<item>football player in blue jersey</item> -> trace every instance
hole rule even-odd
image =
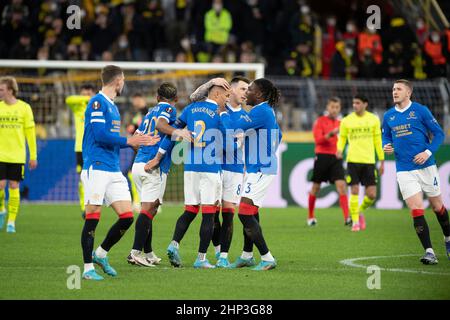
[[[448,213],[442,201],[439,175],[434,155],[444,140],[445,135],[442,129],[427,107],[411,100],[413,89],[412,85],[407,79],[396,80],[393,86],[393,100],[395,105],[384,114],[382,133],[383,146],[385,154],[394,154],[396,163],[397,179],[402,196],[411,212],[416,232],[425,251],[425,255],[419,260],[424,264],[437,264],[438,261],[432,247],[428,226],[424,216],[423,192],[427,195],[429,201],[442,229],[448,258],[450,259],[450,230]]]
[[[149,173],[145,171],[145,166],[147,162],[154,158],[159,148],[160,142],[152,146],[141,146],[138,151],[132,169],[133,179],[136,184],[137,189],[141,202],[141,209],[135,225],[135,235],[133,247],[127,259],[130,264],[149,267],[153,266],[160,263],[161,259],[155,255],[152,249],[152,230],[153,220],[158,211],[158,208],[162,203],[171,162],[170,150],[161,162],[159,168]],[[172,127],[176,119],[176,111],[175,104],[177,101],[177,89],[175,85],[166,82],[161,84],[157,90],[157,98],[158,104],[149,110],[136,132],[147,135],[154,136],[158,136],[162,139],[167,135],[171,135],[176,136],[188,141],[192,140],[190,132]],[[144,254],[142,257],[142,250]]]
[[[252,270],[269,270],[276,267],[276,261],[269,250],[265,241],[259,221],[256,217],[267,193],[268,188],[276,175],[278,166],[276,152],[282,136],[281,131],[277,123],[274,109],[280,98],[280,92],[269,80],[262,78],[254,81],[250,84],[247,94],[247,103],[253,106],[247,115],[241,117],[237,120],[233,121],[230,115],[225,107],[220,108],[220,120],[225,129],[244,130],[245,138],[245,175],[242,187],[239,209],[239,218],[244,227],[246,242],[249,246],[254,242],[261,255],[261,262]],[[254,264],[253,253],[244,247],[244,251],[232,267],[250,266]]]
[[[223,158],[223,135],[219,128],[219,122],[218,107],[224,107],[230,95],[229,91],[220,86],[213,85],[208,92],[208,97],[205,101],[195,102],[185,107],[182,113],[175,123],[176,128],[187,128],[194,135],[194,140],[187,149],[183,150],[184,156],[184,187],[185,211],[177,221],[172,240],[167,250],[170,263],[177,268],[182,265],[179,253],[179,245],[189,227],[201,208],[202,212],[202,221],[200,229],[200,241],[197,259],[194,264],[194,268],[209,269],[214,267],[206,258],[206,253],[212,238],[216,209],[221,199],[221,174]],[[146,166],[146,170],[151,170],[158,165],[173,143],[169,138],[165,137],[156,156]]]
[[[83,153],[83,167],[81,178],[85,192],[86,218],[81,237],[84,265],[83,279],[94,280],[103,280],[103,277],[96,273],[93,262],[97,264],[110,276],[116,276],[117,272],[110,266],[107,254],[112,246],[118,242],[133,222],[133,217],[130,192],[126,178],[121,173],[119,163],[120,148],[146,146],[153,145],[159,141],[159,137],[139,134],[129,138],[120,136],[121,120],[119,111],[114,102],[115,97],[120,95],[124,86],[124,74],[120,67],[109,65],[102,69],[101,77],[102,83],[102,90],[90,99],[85,112],[85,125],[82,149]],[[103,203],[112,207],[119,217],[118,221],[112,226],[102,244],[93,252],[95,231],[100,218],[101,207]]]
[[[231,243],[233,231],[233,219],[236,205],[239,203],[243,180],[244,165],[243,161],[242,140],[240,136],[232,136],[235,130],[231,130],[229,137],[226,131],[221,125],[221,129],[224,135],[224,162],[222,166],[222,226],[219,219],[220,211],[220,206],[216,212],[214,222],[214,231],[212,240],[216,254],[217,261],[216,266],[220,268],[225,268],[230,266],[228,259],[228,253]],[[227,111],[230,115],[233,122],[248,114],[243,107],[246,101],[246,96],[250,80],[241,76],[236,76],[230,82],[231,89],[229,101],[226,106]],[[226,82],[226,79],[216,78],[201,86],[191,95],[191,100],[197,101],[207,94],[208,88],[214,83],[219,83]]]

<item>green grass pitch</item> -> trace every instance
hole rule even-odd
[[[164,252],[170,242],[176,220],[182,210],[182,206],[165,206],[160,214],[154,220],[154,250],[163,260],[161,265],[156,268],[145,268],[127,265],[126,258],[132,244],[134,233],[134,225],[119,243],[109,253],[111,263],[119,273],[117,278],[106,277],[103,282],[81,281],[81,289],[68,290],[66,268],[71,265],[82,266],[80,235],[83,224],[78,207],[59,205],[23,205],[18,217],[16,234],[7,234],[4,229],[0,233],[0,299],[206,299],[450,299],[450,262],[445,255],[442,233],[434,215],[428,210],[426,215],[439,264],[434,266],[424,266],[419,261],[422,249],[412,227],[412,221],[407,210],[386,211],[371,209],[366,213],[368,228],[365,232],[353,233],[344,225],[340,209],[317,210],[318,226],[306,227],[306,210],[293,207],[286,209],[261,209],[261,218],[263,231],[271,251],[278,261],[278,267],[268,272],[256,272],[248,269],[228,270],[194,270],[192,265],[196,257],[200,217],[194,221],[181,244],[181,251],[184,267],[176,269],[171,267]],[[381,271],[381,289],[368,290],[367,285],[369,275],[366,269],[343,265],[339,262],[347,258],[395,256],[391,258],[378,258],[355,262],[364,266],[375,265],[385,268],[409,270],[413,272]],[[104,209],[96,234],[96,246],[102,241],[108,229],[116,218],[110,209]],[[235,231],[229,259],[233,260],[241,253],[243,237],[241,225],[236,215],[234,223]],[[212,245],[208,253],[210,262],[215,263]],[[417,255],[402,257],[394,257],[400,255]]]

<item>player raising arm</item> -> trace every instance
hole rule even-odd
[[[86,218],[81,237],[81,241],[84,263],[84,269],[83,278],[91,280],[103,280],[101,276],[96,273],[93,263],[98,264],[109,276],[116,276],[117,272],[110,266],[107,255],[112,246],[118,242],[131,225],[133,221],[133,217],[130,192],[126,178],[121,174],[119,162],[120,149],[130,146],[135,147],[142,145],[153,145],[159,141],[159,136],[154,137],[147,135],[137,135],[127,138],[120,136],[121,122],[119,110],[113,101],[116,96],[120,95],[124,86],[124,74],[118,66],[108,65],[102,69],[101,78],[103,85],[101,91],[89,101],[85,114],[85,127],[83,141],[83,168],[81,176],[85,192]],[[112,207],[119,217],[118,221],[112,226],[102,244],[93,252],[95,231],[100,218],[101,207],[103,203]]]
[[[227,137],[226,132],[222,125],[220,127],[224,135],[224,160],[222,166],[222,226],[219,219],[220,211],[220,206],[217,210],[214,219],[214,231],[212,240],[214,247],[217,261],[216,265],[218,268],[231,266],[228,260],[228,253],[231,243],[233,232],[233,220],[236,205],[239,203],[240,191],[242,188],[244,167],[243,158],[242,145],[238,143],[238,138],[234,136]],[[247,114],[242,105],[245,103],[247,91],[250,82],[246,77],[238,76],[232,79],[230,83],[231,87],[230,95],[230,99],[226,106],[227,112],[231,115],[232,121],[236,121]],[[200,87],[191,95],[191,99],[196,99],[206,95],[211,82],[226,88],[228,84],[225,79],[215,78]]]
[[[384,114],[383,125],[383,149],[386,154],[394,154],[396,163],[397,179],[402,196],[411,212],[413,219],[414,227],[426,254],[419,260],[425,264],[437,264],[438,261],[432,247],[428,226],[424,216],[423,192],[426,194],[443,232],[447,255],[450,260],[450,229],[448,213],[442,201],[439,176],[434,155],[446,137],[442,129],[427,107],[410,100],[413,90],[412,85],[408,80],[396,80],[393,86],[393,100],[395,105]],[[429,138],[430,132],[434,138]]]
[[[268,188],[277,173],[277,158],[275,154],[281,139],[281,132],[277,123],[273,107],[277,105],[280,97],[280,92],[269,80],[263,78],[253,81],[249,86],[247,94],[247,103],[254,106],[247,115],[233,122],[224,105],[220,110],[221,122],[225,129],[244,130],[246,135],[245,152],[245,163],[246,173],[241,194],[239,209],[239,218],[244,227],[246,237],[244,245],[244,250],[241,256],[232,266],[237,267],[252,265],[254,260],[252,251],[246,251],[246,246],[251,247],[251,243],[255,244],[261,255],[262,261],[252,270],[269,270],[276,267],[276,261],[270,252],[264,239],[259,221],[256,217],[267,193]]]
[[[185,107],[182,113],[174,126],[178,128],[186,128],[193,133],[195,139],[186,151],[184,167],[184,187],[185,211],[177,221],[171,243],[169,245],[167,251],[170,263],[177,268],[182,264],[179,252],[179,245],[190,225],[202,207],[202,220],[200,230],[200,241],[197,259],[194,264],[194,268],[200,268],[205,269],[214,268],[206,258],[206,253],[212,238],[214,225],[214,215],[221,198],[221,174],[222,134],[219,130],[219,122],[218,107],[224,107],[229,97],[229,91],[220,86],[213,86],[209,88],[208,97],[205,101],[195,102]],[[146,166],[146,170],[151,170],[157,166],[174,142],[165,137],[156,156]]]

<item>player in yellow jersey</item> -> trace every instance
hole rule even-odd
[[[384,156],[381,137],[380,120],[376,115],[366,110],[368,106],[368,99],[362,95],[358,95],[353,98],[353,107],[354,111],[342,120],[340,126],[340,132],[337,147],[337,157],[342,159],[343,151],[348,141],[347,164],[347,170],[348,174],[347,181],[351,188],[350,203],[350,211],[353,223],[352,227],[352,231],[358,231],[366,229],[366,224],[363,212],[375,202],[377,194],[377,176],[375,152],[380,163],[379,173],[382,175],[384,171]],[[365,186],[365,196],[360,206],[359,204],[359,184]]]
[[[84,131],[84,120],[86,107],[91,97],[95,95],[95,87],[90,84],[85,84],[81,86],[80,95],[71,95],[66,98],[66,105],[70,108],[73,113],[74,117],[75,129],[75,145],[76,163],[77,165],[76,169],[78,174],[82,174],[81,173],[83,166],[82,148],[82,144]],[[80,180],[78,185],[79,201],[83,219],[85,218],[84,191],[83,186],[81,180]]]
[[[7,233],[16,233],[15,224],[20,205],[20,191],[19,186],[24,177],[24,167],[26,160],[26,142],[27,142],[30,156],[29,165],[30,170],[34,170],[37,166],[37,155],[35,125],[34,120],[33,113],[30,105],[21,100],[16,98],[18,93],[18,87],[16,79],[12,77],[2,77],[0,80],[0,183],[0,230],[3,226],[6,214],[5,205],[5,189],[8,181],[8,191],[9,195],[8,206],[8,212]]]

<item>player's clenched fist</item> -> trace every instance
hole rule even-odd
[[[383,151],[387,154],[389,155],[394,153],[394,149],[392,145],[389,143],[390,144],[386,144],[383,148]]]
[[[160,137],[159,136],[155,136],[145,135],[138,134],[128,138],[127,140],[127,144],[133,147],[141,146],[141,145],[145,146],[149,146],[154,145],[160,141]]]

